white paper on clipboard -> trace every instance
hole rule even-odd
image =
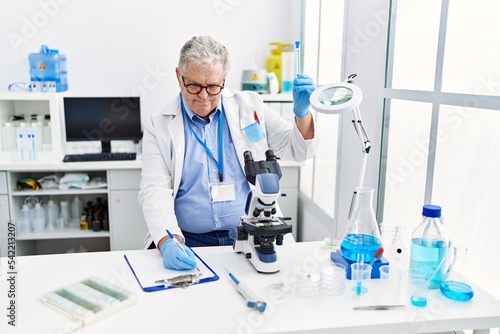
[[[162,290],[166,288],[163,284],[155,283],[157,281],[187,274],[195,274],[199,272],[195,269],[189,270],[172,270],[168,269],[163,266],[163,258],[160,252],[156,249],[150,249],[152,250],[133,251],[124,255],[124,257],[139,283],[141,287],[144,291],[151,291]],[[203,283],[216,280],[220,277],[195,253],[197,260],[197,265],[201,272],[200,283]]]

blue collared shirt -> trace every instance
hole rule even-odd
[[[197,115],[185,105],[184,101],[181,96],[182,105],[188,117],[184,117],[184,131],[185,141],[184,164],[180,186],[175,201],[175,213],[181,230],[193,233],[203,233],[215,230],[227,230],[238,226],[240,218],[243,215],[247,196],[250,189],[243,170],[240,165],[232,139],[222,105],[222,97],[214,113],[209,116],[210,122],[208,122]],[[219,156],[219,122],[223,120],[223,168],[224,182],[234,183],[235,195],[235,200],[231,201],[217,202],[211,202],[210,185],[219,183],[218,167],[216,162],[207,152],[204,147],[200,144],[192,133],[191,128],[212,152],[217,160]]]

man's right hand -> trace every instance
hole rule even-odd
[[[168,269],[179,270],[188,270],[196,268],[196,261],[195,256],[191,249],[183,244],[179,244],[186,252],[185,254],[178,246],[176,242],[172,239],[169,239],[162,243],[161,249],[161,253],[163,257],[163,263],[164,267]]]

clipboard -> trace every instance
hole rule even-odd
[[[163,258],[160,252],[156,249],[136,251],[124,255],[124,258],[141,288],[144,292],[152,292],[176,288],[175,286],[166,286],[163,284],[155,283],[155,281],[162,279],[166,279],[186,274],[194,274],[198,272],[195,269],[191,270],[172,270],[168,269],[163,266]],[[198,267],[202,273],[199,282],[195,285],[210,282],[217,281],[220,277],[194,252],[195,255],[198,261]]]

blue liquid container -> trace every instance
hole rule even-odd
[[[441,284],[440,289],[441,293],[446,297],[456,301],[467,301],[471,299],[475,295],[470,285],[465,283],[454,281],[446,281]]]
[[[68,90],[66,60],[66,56],[60,54],[58,50],[53,49],[49,49],[46,45],[42,45],[39,53],[33,53],[29,54],[30,70],[30,78],[32,82],[55,82],[57,92],[60,92]]]
[[[454,247],[454,257],[449,269],[448,269],[446,277],[440,286],[440,290],[443,295],[448,298],[456,301],[463,302],[468,301],[473,298],[474,294],[472,287],[469,281],[469,270],[467,262],[467,247],[458,245]]]
[[[363,262],[368,263],[372,260],[378,250],[382,245],[380,238],[372,235],[364,234],[347,234],[344,238],[341,244],[341,250],[343,257],[353,262],[357,262],[357,258],[358,254],[363,255]]]
[[[423,210],[423,222],[413,231],[410,253],[410,269],[416,268],[426,270],[426,280],[432,279],[429,285],[430,289],[438,289],[444,279],[447,268],[446,262],[449,245],[449,241],[446,235],[440,220],[441,214],[441,207],[433,205],[424,205]]]
[[[412,305],[418,307],[425,307],[427,304],[427,299],[426,297],[422,297],[412,296],[410,299]]]
[[[341,244],[341,249],[342,255],[347,261],[354,262],[362,261],[368,263],[373,259],[378,250],[382,245],[380,234],[374,211],[372,206],[374,189],[365,187],[357,187],[353,199],[353,210],[350,216],[346,232]],[[357,256],[360,256],[359,261]]]
[[[427,272],[425,279],[430,279],[441,262],[447,256],[448,246],[447,242],[440,240],[434,240],[419,238],[413,238],[411,245],[410,268],[416,268],[423,269]],[[437,289],[440,285],[444,277],[446,270],[446,266],[442,265],[432,279],[429,288],[432,289]]]

